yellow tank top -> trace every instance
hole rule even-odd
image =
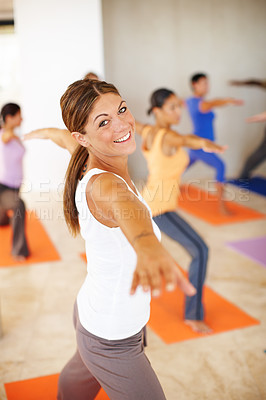
[[[178,204],[178,199],[180,191],[179,186],[181,176],[189,162],[189,158],[185,150],[180,146],[173,155],[168,156],[163,153],[162,148],[162,141],[167,129],[160,129],[156,134],[150,150],[142,148],[143,154],[147,161],[149,173],[148,179],[142,193],[143,197],[151,209],[153,217],[176,209]],[[150,130],[150,126],[144,127],[143,136],[145,141],[147,134]]]

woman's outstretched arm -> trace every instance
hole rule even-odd
[[[77,141],[74,139],[69,131],[65,129],[53,128],[42,128],[44,129],[39,129],[32,131],[24,136],[23,138],[24,140],[37,139],[49,139],[59,146],[66,149],[72,154],[75,150],[78,145]]]
[[[167,129],[165,135],[165,139],[166,144],[170,147],[174,147],[176,148],[181,146],[186,147],[193,149],[202,149],[206,152],[223,153],[227,148],[227,146],[222,146],[215,143],[207,139],[202,138],[193,134],[189,134],[185,135],[179,134],[178,132],[171,129]],[[136,121],[136,132],[142,135],[144,129],[147,125],[140,123]]]
[[[165,135],[165,141],[169,146],[176,147],[182,146],[187,147],[193,149],[201,149],[205,151],[206,152],[223,153],[227,148],[227,146],[222,146],[215,143],[214,142],[207,139],[202,138],[193,134],[182,135],[178,133],[175,131],[168,129]]]
[[[246,122],[250,123],[255,122],[265,122],[266,120],[266,111],[263,112],[259,114],[257,114],[246,119]]]
[[[140,135],[141,137],[143,132],[144,128],[148,125],[146,124],[140,123],[139,121],[135,121],[136,133]]]
[[[210,100],[202,100],[199,105],[199,108],[201,112],[207,112],[214,108],[219,107],[230,105],[242,105],[244,104],[243,100],[242,100],[229,97],[227,98],[221,98]]]
[[[241,80],[232,80],[228,83],[235,86],[257,86],[266,89],[266,80],[261,80],[255,79],[251,78],[253,79]]]
[[[105,173],[99,175],[90,181],[87,187],[87,201],[90,207],[91,211],[97,219],[114,227],[120,227],[123,232],[135,250],[137,257],[137,263],[133,278],[131,289],[131,294],[134,294],[138,286],[142,286],[144,291],[151,290],[154,296],[159,295],[162,288],[162,278],[164,278],[166,289],[171,290],[177,285],[183,290],[186,295],[191,296],[195,294],[196,290],[182,274],[178,268],[176,262],[164,248],[158,240],[154,233],[151,218],[148,210],[140,200],[130,191],[125,183],[120,179],[112,174]]]

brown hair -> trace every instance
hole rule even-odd
[[[87,79],[82,79],[71,84],[61,98],[60,103],[63,120],[67,128],[71,132],[78,132],[85,135],[85,128],[90,114],[96,101],[102,95],[108,93],[112,93],[120,95],[114,85],[102,81]],[[88,156],[88,148],[78,145],[77,149],[73,153],[66,172],[64,193],[63,197],[64,211],[66,222],[71,233],[75,236],[80,230],[78,218],[78,212],[75,201],[75,194],[80,174],[86,159]]]

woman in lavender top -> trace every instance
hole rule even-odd
[[[22,120],[20,107],[16,104],[12,103],[8,103],[2,107],[1,112],[0,147],[0,225],[3,226],[11,223],[13,232],[12,243],[12,256],[18,260],[22,261],[29,256],[29,251],[25,233],[25,206],[23,200],[19,197],[19,192],[23,176],[22,163],[25,149],[20,139],[16,134],[16,128],[21,125]],[[12,211],[11,217],[9,217],[8,211]]]

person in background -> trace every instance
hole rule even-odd
[[[164,278],[166,289],[171,290],[176,284],[189,296],[195,295],[195,289],[180,272],[175,261],[160,243],[160,230],[151,219],[151,212],[130,178],[128,170],[128,155],[135,151],[135,121],[125,101],[113,85],[102,81],[84,79],[70,84],[60,101],[63,119],[68,131],[46,130],[47,136],[58,144],[58,136],[65,134],[68,142],[62,146],[68,149],[71,135],[76,144],[75,148],[70,145],[72,156],[67,170],[64,194],[64,210],[66,221],[70,230],[74,235],[80,232],[85,241],[87,260],[87,275],[78,295],[74,310],[74,320],[77,342],[77,351],[64,368],[59,377],[58,400],[93,400],[102,386],[111,400],[131,400],[142,399],[165,400],[165,396],[157,377],[144,353],[143,342],[143,330],[149,318],[150,310],[150,295],[159,296],[162,286],[161,278]],[[39,137],[36,131],[25,138]]]
[[[30,255],[25,232],[25,205],[19,194],[21,184],[23,177],[23,158],[25,151],[24,145],[16,133],[16,128],[20,127],[22,119],[20,106],[14,103],[8,103],[2,107],[1,112],[0,147],[0,225],[3,226],[7,225],[11,222],[13,234],[12,241],[12,249],[11,253],[14,258],[19,261],[23,261]],[[10,217],[8,213],[11,209],[13,215]]]
[[[252,171],[262,163],[266,160],[266,127],[264,131],[264,136],[261,142],[257,148],[250,155],[245,162],[244,166],[243,166],[238,179],[245,180],[250,179]],[[228,83],[234,86],[241,86],[258,87],[266,90],[266,80],[251,78],[253,79],[241,80],[233,80]],[[266,111],[261,113],[253,116],[246,119],[246,122],[250,123],[257,122],[266,122]]]
[[[256,168],[262,163],[266,160],[266,129],[265,127],[263,139],[262,140],[258,147],[252,152],[245,162],[238,179],[245,180],[250,179],[252,171]],[[259,122],[266,122],[266,111],[265,111],[261,113],[250,117],[246,119],[246,122],[250,123]]]
[[[205,98],[209,91],[209,81],[207,75],[203,73],[197,73],[192,76],[191,81],[193,96],[186,100],[187,107],[194,126],[193,133],[198,136],[214,141],[215,141],[214,127],[213,124],[215,116],[214,111],[215,108],[231,105],[242,105],[244,101],[230,97],[207,100]],[[219,209],[222,214],[228,215],[230,213],[225,204],[223,197],[225,177],[225,165],[222,159],[215,154],[205,152],[201,149],[193,149],[189,151],[190,160],[189,167],[198,161],[201,161],[208,165],[216,170],[217,191],[219,204]]]
[[[199,234],[178,213],[178,199],[180,192],[179,188],[181,177],[189,162],[189,158],[184,148],[201,149],[205,154],[221,153],[226,149],[207,139],[192,135],[182,135],[172,129],[172,125],[178,124],[181,118],[180,100],[173,91],[162,88],[152,92],[148,114],[153,113],[155,120],[155,125],[146,125],[136,122],[136,129],[142,138],[142,148],[143,154],[147,161],[149,173],[146,185],[143,190],[142,195],[152,210],[153,218],[161,231],[183,246],[192,258],[189,268],[189,279],[198,292],[192,297],[186,297],[185,312],[185,323],[191,327],[194,331],[205,334],[212,330],[204,323],[204,309],[202,299],[202,295],[208,260],[208,247]]]
[[[93,72],[88,72],[84,77],[84,79],[99,80],[99,78],[97,74]]]
[[[266,89],[266,80],[262,80],[253,78],[245,80],[231,80],[229,83],[234,86],[252,86],[259,87],[263,89]]]

